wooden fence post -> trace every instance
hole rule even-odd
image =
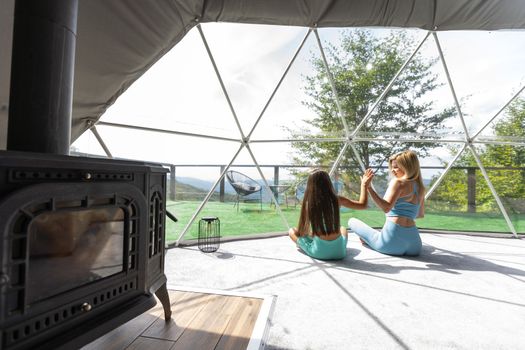
[[[467,180],[468,192],[467,190],[468,206],[468,212],[471,213],[475,213],[476,211],[476,168],[474,167],[469,167],[467,171],[468,178]]]
[[[219,200],[220,202],[224,202],[225,184],[225,182],[224,177],[223,177],[220,182],[219,189],[220,193],[219,194]],[[223,164],[221,167],[220,165],[220,173],[221,175],[225,168],[225,167]]]
[[[170,180],[169,195],[169,199],[173,201],[175,201],[176,191],[176,169],[175,165],[170,165]]]
[[[274,181],[273,181],[275,186],[278,186],[279,184],[279,166],[274,166]],[[279,201],[279,194],[278,187],[275,187],[274,195],[276,200]]]

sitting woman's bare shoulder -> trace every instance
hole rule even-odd
[[[399,188],[403,186],[404,185],[404,181],[402,181],[402,179],[397,178],[393,178],[392,180],[391,178],[389,185],[394,188]]]
[[[406,181],[403,179],[394,178],[396,179],[392,179],[390,185],[393,191],[397,193],[398,192],[402,196],[403,196],[411,192],[412,186],[411,182],[410,181]]]

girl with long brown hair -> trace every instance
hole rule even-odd
[[[316,170],[309,175],[301,209],[298,227],[289,229],[289,236],[306,254],[312,257],[325,260],[340,259],[346,257],[347,229],[340,226],[340,206],[356,209],[367,209],[367,195],[366,190],[373,176],[373,172],[369,168],[361,178],[361,184],[360,197],[358,202],[336,194],[329,175],[326,171]]]

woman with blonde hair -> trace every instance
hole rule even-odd
[[[306,254],[314,258],[326,260],[341,259],[346,256],[347,232],[346,227],[340,227],[340,206],[356,209],[367,209],[367,196],[366,189],[373,177],[373,173],[369,168],[361,178],[361,184],[360,197],[358,202],[336,194],[329,175],[326,171],[316,170],[309,175],[301,209],[298,227],[289,229],[289,236]]]
[[[424,198],[425,190],[422,179],[418,158],[415,152],[408,150],[389,157],[389,171],[393,177],[383,198],[374,191],[372,187],[368,187],[368,192],[373,200],[386,214],[386,221],[381,231],[376,230],[357,219],[351,218],[348,223],[350,229],[358,235],[362,243],[379,252],[391,255],[419,255],[422,245],[418,229],[415,224],[415,219],[424,216]]]

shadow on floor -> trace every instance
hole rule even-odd
[[[429,270],[440,271],[453,274],[460,274],[460,271],[488,271],[500,273],[506,275],[525,276],[525,270],[518,269],[494,263],[484,259],[452,251],[439,248],[425,244],[420,255],[416,257],[395,257],[398,259],[405,259],[409,261],[416,261],[426,263],[425,267],[406,265],[407,266],[392,265],[373,260],[364,260],[354,259],[362,252],[357,249],[347,249],[347,256],[345,259],[332,263],[338,266],[349,268],[355,270],[393,274],[396,274],[403,270]],[[362,249],[371,249],[366,247],[362,247]],[[387,254],[383,256],[389,257]]]

